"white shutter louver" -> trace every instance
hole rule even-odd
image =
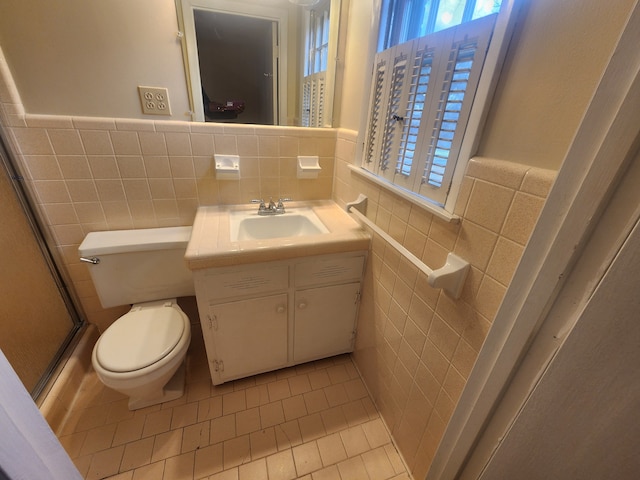
[[[385,98],[384,94],[385,76],[387,68],[387,62],[386,58],[377,58],[372,93],[372,97],[370,105],[369,120],[365,151],[365,162],[370,165],[377,154],[378,134],[382,127],[382,120],[384,113],[384,108],[383,99]]]
[[[443,180],[446,166],[451,155],[454,136],[459,123],[462,105],[468,85],[470,75],[474,62],[474,57],[477,47],[477,42],[471,42],[458,49],[456,58],[449,62],[451,68],[446,72],[450,81],[443,86],[446,90],[442,92],[440,104],[437,110],[437,123],[433,131],[430,146],[430,158],[423,175],[422,181],[436,187],[441,187]]]
[[[394,142],[396,138],[396,131],[397,123],[402,121],[402,117],[399,114],[401,106],[400,104],[402,91],[406,73],[407,63],[407,54],[399,49],[397,53],[394,57],[393,62],[390,91],[388,101],[388,108],[386,113],[384,133],[382,139],[382,150],[380,154],[379,167],[384,173],[389,167],[394,149],[393,148]]]
[[[324,109],[325,87],[325,72],[322,72],[322,74],[319,74],[318,82],[317,95],[315,99],[316,103],[317,118],[314,126],[319,127],[324,127],[324,120],[323,115]]]
[[[434,53],[433,49],[425,47],[419,48],[413,58],[412,72],[409,78],[409,89],[405,113],[403,118],[398,156],[395,173],[407,176],[411,174],[418,142],[418,137],[421,123],[427,102],[427,97],[431,75]]]
[[[304,80],[302,90],[302,103],[301,126],[308,127],[310,126],[311,104],[311,82],[308,76]]]
[[[320,72],[308,76],[303,79],[302,94],[302,102],[301,125],[308,127],[323,127],[323,110],[325,92],[326,72]]]
[[[448,41],[442,53],[441,68],[443,75],[437,104],[433,105],[433,129],[429,133],[428,148],[424,169],[420,174],[420,184],[417,188],[418,193],[444,205],[460,149],[489,43],[495,20],[495,14],[460,25],[452,30],[453,36]]]

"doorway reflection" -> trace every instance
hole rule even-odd
[[[277,22],[266,19],[217,12],[208,10],[196,9],[194,15],[199,65],[205,116],[206,121],[273,125],[277,123],[277,85],[278,81],[277,68]]]

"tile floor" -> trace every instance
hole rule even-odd
[[[177,400],[131,412],[124,396],[102,385],[93,371],[87,375],[71,410],[59,433],[60,441],[86,479],[137,480],[181,480],[185,479],[234,480],[380,480],[385,479],[410,480],[405,467],[348,354],[231,382],[215,387],[211,384],[201,337],[195,328],[187,363],[187,383],[185,396]]]

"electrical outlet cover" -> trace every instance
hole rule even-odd
[[[151,115],[171,115],[171,111],[169,97],[167,88],[159,87],[138,86],[138,89],[143,113]]]

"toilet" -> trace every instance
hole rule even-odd
[[[184,394],[186,352],[190,344],[191,332],[189,319],[177,304],[178,297],[195,295],[192,275],[185,262],[184,256],[192,227],[167,227],[150,229],[90,232],[79,247],[81,261],[86,262],[103,308],[132,304],[131,309],[108,327],[95,344],[92,355],[92,364],[100,380],[107,386],[128,396],[130,411],[179,398]]]

